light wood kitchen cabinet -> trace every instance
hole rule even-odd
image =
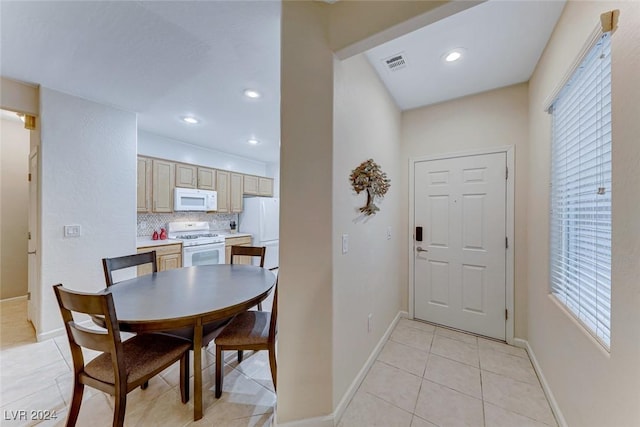
[[[241,174],[231,172],[230,175],[230,211],[233,213],[237,213],[242,212],[243,208],[243,175]]]
[[[192,165],[176,163],[175,166],[175,186],[185,188],[197,188],[197,180],[198,176],[197,167]]]
[[[240,237],[227,237],[225,240],[225,263],[230,265],[231,251],[231,246],[251,246],[252,242],[251,236],[244,236]],[[244,256],[235,258],[238,264],[251,264],[252,262],[251,257],[245,257]]]
[[[222,213],[228,213],[230,209],[230,173],[226,171],[217,170],[216,173],[217,208],[217,212]]]
[[[197,182],[197,188],[199,189],[216,191],[216,170],[207,168],[198,167],[197,170],[198,175]]]
[[[258,177],[258,194],[261,196],[273,197],[273,179],[270,178]]]
[[[257,176],[249,175],[244,175],[243,180],[243,193],[247,195],[258,195],[258,178]]]
[[[273,197],[273,179],[269,178],[250,175],[243,175],[243,194],[247,195],[251,195]]]
[[[168,161],[153,159],[152,163],[153,173],[152,196],[153,203],[152,208],[152,212],[173,212],[173,200],[174,178],[174,164]]]
[[[182,245],[179,243],[175,244],[172,244],[157,246],[144,247],[138,248],[137,253],[143,253],[156,250],[156,259],[158,271],[163,271],[182,267]],[[152,273],[152,269],[151,265],[145,265],[137,267],[137,274],[138,276]]]
[[[152,180],[152,160],[148,158],[138,157],[137,162],[137,212],[146,213],[151,211]]]

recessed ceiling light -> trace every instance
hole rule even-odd
[[[199,120],[192,116],[185,116],[181,118],[183,121],[189,124],[198,124],[199,122]]]
[[[443,60],[446,62],[454,62],[462,58],[463,54],[465,50],[464,48],[457,48],[448,52],[443,55]]]
[[[260,143],[259,142],[257,139],[253,138],[252,138],[247,141],[247,142],[252,145],[256,145]]]
[[[244,95],[249,98],[255,99],[261,97],[261,94],[258,92],[254,90],[250,89],[246,89],[245,91],[244,89]]]

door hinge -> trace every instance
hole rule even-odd
[[[32,176],[30,172],[28,175],[28,182],[31,182],[32,178]]]
[[[28,240],[31,240],[31,232],[28,232]]]
[[[508,249],[509,247],[508,237],[505,237],[505,248]]]
[[[508,181],[509,172],[508,165],[506,168],[505,180],[506,178]]]
[[[31,299],[31,292],[28,292],[27,295],[27,300],[30,301]]]
[[[508,320],[508,309],[505,309],[505,320]]]

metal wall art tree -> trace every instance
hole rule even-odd
[[[374,202],[376,197],[383,198],[390,186],[390,179],[388,179],[386,173],[382,171],[379,165],[375,163],[371,158],[360,164],[357,168],[353,170],[350,176],[350,180],[353,188],[357,194],[366,190],[367,194],[367,204],[358,210],[368,216],[375,214],[379,209]]]

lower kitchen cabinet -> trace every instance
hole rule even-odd
[[[182,267],[182,246],[179,242],[178,244],[171,244],[158,246],[142,247],[138,248],[137,252],[140,253],[156,251],[156,259],[158,271],[163,271]],[[138,276],[151,273],[152,269],[150,265],[145,265],[143,266],[137,267],[137,272]]]
[[[231,253],[231,246],[251,246],[252,242],[251,236],[243,236],[239,237],[227,237],[225,241],[225,263],[230,265]],[[243,256],[236,258],[236,264],[252,264],[252,258]]]

